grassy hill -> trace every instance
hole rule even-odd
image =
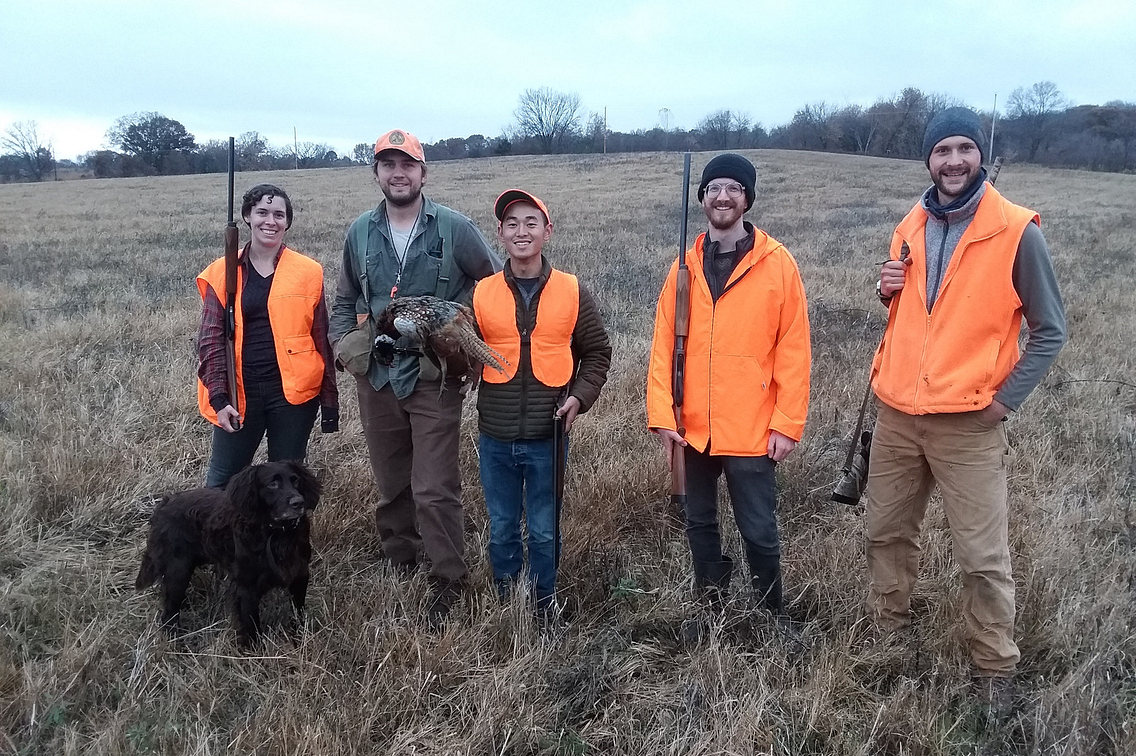
[[[207,570],[196,577],[183,620],[190,633],[172,642],[156,628],[157,595],[132,589],[152,504],[162,492],[201,485],[209,449],[209,426],[195,412],[195,343],[199,303],[192,280],[222,250],[224,175],[0,185],[0,550],[0,751],[22,754],[271,753],[484,754],[777,754],[1136,753],[1136,321],[1136,176],[1005,166],[998,187],[1012,199],[1040,211],[1067,305],[1071,339],[1052,372],[1008,426],[1017,457],[1010,477],[1011,540],[1018,591],[1019,701],[1008,721],[989,720],[968,693],[956,569],[943,511],[933,502],[926,527],[914,643],[906,648],[867,644],[862,511],[829,502],[885,318],[872,289],[893,228],[928,182],[919,163],[812,153],[757,151],[758,199],[749,217],[785,244],[798,260],[809,298],[814,346],[811,409],[805,439],[779,472],[786,597],[807,628],[805,647],[786,642],[738,595],[724,627],[699,649],[683,648],[676,631],[690,611],[689,558],[682,531],[668,515],[667,476],[659,447],[644,429],[645,364],[657,291],[677,247],[681,156],[671,154],[494,158],[429,165],[427,194],[471,216],[493,240],[491,202],[505,187],[524,186],[548,202],[556,228],[548,256],[592,288],[614,339],[613,370],[600,402],[573,430],[561,585],[571,620],[561,633],[538,634],[524,605],[498,606],[484,555],[488,531],[477,473],[472,402],[467,402],[461,462],[473,589],[443,633],[431,634],[422,619],[426,580],[403,582],[376,558],[372,488],[352,379],[341,373],[343,430],[313,437],[309,460],[327,483],[314,523],[314,559],[307,628],[298,643],[279,631],[289,616],[282,594],[267,601],[268,639],[256,654],[238,651],[221,590]],[[264,180],[286,187],[297,208],[289,244],[322,262],[333,290],[347,224],[380,198],[367,168],[239,174],[237,192]],[[727,549],[742,556],[727,505],[723,510]],[[692,208],[691,233],[702,230],[701,213]],[[710,157],[698,154],[695,176]]]

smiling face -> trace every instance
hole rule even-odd
[[[266,194],[257,201],[243,216],[243,220],[250,228],[254,245],[264,248],[273,249],[277,248],[283,243],[288,224],[286,202],[282,197]]]
[[[964,136],[951,136],[940,141],[933,147],[928,160],[930,176],[939,194],[939,201],[944,204],[948,204],[960,196],[975,180],[981,174],[981,152],[973,140]]]
[[[382,151],[376,158],[374,168],[376,180],[387,201],[395,206],[404,207],[414,204],[420,198],[422,188],[426,182],[426,165],[403,152],[391,149]]]
[[[734,228],[740,224],[746,209],[747,197],[743,187],[740,183],[727,178],[717,178],[710,182],[703,195],[702,206],[705,214],[711,226],[716,229],[724,231]]]
[[[521,200],[512,203],[505,210],[498,227],[498,238],[511,260],[514,271],[520,268],[527,269],[535,266],[539,269],[543,244],[549,240],[552,234],[552,223],[548,222],[540,209],[530,202]]]

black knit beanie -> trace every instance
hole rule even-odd
[[[751,209],[755,198],[756,170],[753,164],[743,156],[733,153],[726,153],[715,156],[704,168],[697,194],[698,201],[702,203],[706,188],[711,181],[718,178],[730,178],[741,184],[744,188],[747,200],[746,210]]]
[[[929,168],[929,156],[937,143],[952,136],[962,136],[973,140],[980,150],[982,162],[986,163],[987,153],[985,137],[978,114],[966,107],[952,107],[938,113],[929,123],[926,129],[922,145],[925,163]]]

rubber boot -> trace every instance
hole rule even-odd
[[[755,549],[747,547],[747,559],[749,563],[752,585],[755,596],[768,611],[775,617],[781,617],[785,616],[779,554],[770,555],[759,553]]]
[[[721,617],[728,597],[728,591],[733,569],[733,560],[724,554],[720,562],[694,562],[695,580],[694,584],[696,597],[700,605],[699,615],[685,620],[682,624],[681,632],[683,641],[688,645],[696,645],[708,635],[710,623]]]

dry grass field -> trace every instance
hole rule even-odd
[[[223,175],[0,185],[0,753],[24,754],[1136,754],[1136,255],[1136,176],[1006,166],[998,185],[1009,197],[1040,211],[1067,303],[1071,339],[1054,368],[1008,428],[1018,455],[1011,476],[1011,531],[1022,656],[1015,712],[996,721],[971,696],[958,605],[960,580],[941,508],[929,511],[914,640],[906,649],[865,644],[862,511],[829,502],[885,318],[871,289],[892,229],[927,183],[922,164],[871,158],[759,151],[758,200],[750,217],[787,245],[799,262],[810,301],[814,345],[813,392],[806,438],[779,472],[787,599],[806,629],[804,646],[788,642],[737,597],[725,625],[694,650],[679,644],[677,628],[690,611],[689,558],[682,533],[667,516],[667,476],[658,446],[644,429],[645,366],[656,293],[676,249],[681,156],[674,154],[499,158],[430,165],[427,192],[491,230],[491,202],[500,190],[519,184],[546,199],[557,225],[549,256],[592,287],[616,346],[611,378],[597,406],[574,429],[566,508],[562,585],[570,622],[557,632],[539,633],[523,605],[498,606],[485,559],[487,527],[478,479],[470,401],[461,443],[473,590],[442,633],[430,633],[423,619],[425,578],[403,582],[377,559],[370,478],[352,382],[342,375],[344,429],[312,440],[309,460],[326,482],[326,497],[314,520],[314,559],[307,625],[298,641],[281,631],[290,612],[282,593],[267,601],[268,637],[252,654],[239,651],[219,586],[208,569],[194,578],[181,640],[169,640],[156,628],[157,594],[132,589],[150,510],[159,494],[203,482],[210,431],[195,409],[196,274],[222,249]],[[297,208],[290,244],[323,262],[333,288],[347,223],[378,200],[367,168],[238,175],[238,191],[266,179],[287,188]],[[728,549],[742,555],[727,509]],[[698,154],[696,177],[710,155]]]

